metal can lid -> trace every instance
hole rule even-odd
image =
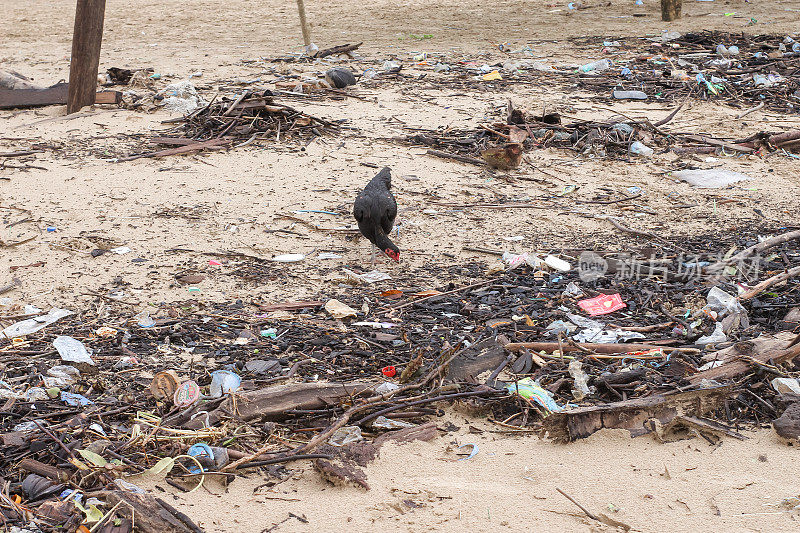
[[[180,384],[180,379],[176,372],[172,370],[157,372],[150,385],[151,394],[157,399],[170,398],[174,396],[175,392]]]
[[[194,380],[190,380],[182,383],[175,391],[173,399],[174,405],[178,407],[187,407],[195,403],[200,398],[200,389],[198,384]]]

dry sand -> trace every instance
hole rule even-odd
[[[391,166],[395,173],[403,263],[392,271],[491,258],[461,250],[464,245],[521,250],[629,246],[632,240],[601,221],[541,210],[454,210],[430,204],[431,200],[457,203],[534,198],[576,184],[576,198],[589,200],[600,187],[641,187],[644,193],[636,212],[593,206],[589,211],[622,215],[628,224],[672,237],[797,224],[799,181],[796,163],[786,158],[726,158],[714,164],[751,174],[753,181],[722,191],[696,190],[662,175],[676,157],[667,153],[639,163],[592,161],[554,150],[531,152],[531,161],[559,178],[555,180],[524,167],[518,175],[542,180],[526,181],[420,155],[423,151],[376,140],[402,134],[401,125],[471,127],[500,116],[507,100],[532,110],[556,109],[571,117],[609,117],[588,95],[520,84],[500,93],[441,89],[422,83],[357,90],[365,99],[289,102],[315,115],[350,119],[351,134],[314,141],[303,152],[289,146],[245,148],[225,153],[114,164],[116,154],[147,149],[133,134],[149,135],[168,115],[99,108],[65,120],[63,107],[0,112],[0,152],[45,145],[45,151],[28,162],[48,170],[0,169],[0,238],[7,242],[37,237],[0,253],[0,287],[18,277],[22,286],[8,295],[15,303],[82,308],[99,303],[85,292],[118,290],[133,314],[151,302],[193,299],[205,301],[283,301],[343,291],[328,281],[330,272],[362,262],[368,245],[290,225],[275,216],[298,208],[343,212],[343,216],[307,215],[309,221],[329,226],[351,223],[347,212],[356,192],[376,171],[359,163]],[[290,518],[277,531],[370,531],[609,530],[585,518],[554,489],[558,486],[595,511],[607,513],[641,531],[799,531],[798,514],[776,509],[781,499],[800,494],[794,459],[797,451],[777,442],[768,429],[741,443],[728,439],[716,448],[699,439],[668,444],[607,433],[568,446],[492,433],[469,434],[463,429],[433,442],[386,448],[369,471],[371,492],[327,486],[306,468],[265,496],[251,495],[262,479],[237,480],[223,497],[201,492],[179,496],[178,505],[211,531],[262,531],[293,513],[308,517],[308,525]],[[323,46],[365,40],[358,69],[417,51],[446,52],[452,57],[500,58],[496,43],[530,44],[541,57],[576,63],[598,57],[598,49],[581,49],[560,39],[582,35],[639,36],[694,29],[783,33],[796,31],[800,2],[686,2],[682,21],[662,24],[654,0],[637,7],[627,0],[570,14],[562,3],[461,0],[444,2],[307,2],[315,42]],[[209,94],[234,79],[275,78],[263,63],[243,62],[298,51],[300,42],[293,2],[194,1],[154,0],[133,3],[109,0],[101,67],[152,67],[173,82],[201,69],[197,83]],[[0,0],[0,68],[17,70],[46,85],[67,78],[73,12],[69,2]],[[738,110],[712,103],[689,103],[670,127],[683,132],[741,136],[761,130],[782,131],[800,126],[798,119],[761,111],[737,121]],[[325,250],[343,254],[342,260],[275,266],[271,275],[245,282],[233,275],[237,261],[209,268],[207,252],[235,251],[256,256]],[[658,120],[670,112],[668,105],[614,104],[617,111]],[[478,442],[481,451],[472,460],[452,462],[445,450],[452,442]],[[208,275],[194,293],[174,281],[186,271]],[[92,257],[85,251],[112,244],[131,247],[130,254]],[[326,66],[277,65],[279,72],[314,73]],[[433,286],[447,280],[419,278],[419,284]],[[424,42],[408,38],[410,33],[434,35]],[[9,271],[9,267],[41,262],[45,265]],[[526,240],[510,243],[502,238],[518,235]],[[302,235],[266,231],[287,228]],[[195,252],[167,253],[178,246]]]
[[[800,491],[795,468],[797,449],[778,442],[772,431],[746,432],[749,441],[726,440],[714,446],[699,438],[663,444],[646,437],[631,439],[625,430],[606,430],[570,445],[555,445],[536,437],[491,433],[496,427],[456,417],[452,421],[461,429],[429,442],[381,447],[380,458],[367,469],[370,491],[352,487],[335,487],[321,480],[312,468],[302,468],[290,479],[271,488],[262,487],[265,480],[257,476],[236,480],[227,491],[219,485],[190,494],[178,494],[174,502],[209,531],[262,531],[287,518],[276,531],[447,531],[612,531],[616,529],[591,520],[555,490],[559,487],[594,514],[602,513],[641,532],[756,531],[800,531],[800,513],[782,507],[782,499],[797,496]],[[478,453],[471,459],[459,461],[453,450],[466,443],[478,444]],[[307,525],[289,516],[289,512],[307,519]],[[476,435],[470,427],[487,431]]]

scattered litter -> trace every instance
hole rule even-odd
[[[611,295],[603,294],[594,298],[577,301],[578,306],[590,315],[593,316],[607,314],[626,307],[626,304],[623,302],[619,293],[616,293]]]
[[[588,376],[582,369],[582,363],[577,360],[571,360],[568,366],[568,370],[571,377],[573,378],[574,382],[572,393],[576,401],[580,401],[593,392],[588,385]]]
[[[47,376],[42,377],[45,387],[50,388],[66,388],[77,382],[81,375],[79,370],[73,366],[63,365],[56,365],[47,370]]]
[[[648,98],[647,94],[641,91],[629,91],[615,90],[612,94],[613,97],[618,100],[647,100]]]
[[[65,391],[61,391],[60,396],[61,400],[71,406],[86,406],[95,403],[84,396],[80,394],[72,393]]]
[[[770,382],[773,388],[780,394],[793,394],[800,395],[800,381],[795,378],[775,378]]]
[[[197,383],[191,379],[182,383],[176,390],[174,394],[173,401],[174,405],[181,408],[193,405],[200,397],[200,389]]]
[[[384,416],[379,416],[373,421],[372,426],[377,428],[388,429],[398,429],[411,428],[416,426],[410,423],[398,420],[389,419]]]
[[[555,270],[562,272],[567,272],[571,270],[571,266],[570,263],[557,257],[552,255],[549,255],[545,257],[544,263],[546,264]]]
[[[236,392],[241,385],[241,379],[236,373],[226,370],[218,370],[212,373],[212,381],[209,387],[209,396],[212,398],[218,398],[225,394],[230,394]]]
[[[297,262],[303,261],[306,258],[305,254],[284,254],[275,256],[271,259],[276,262],[282,262],[286,263]]]
[[[728,339],[723,329],[723,325],[721,322],[716,324],[713,332],[709,335],[705,335],[699,338],[695,342],[695,344],[699,345],[716,344],[726,342]]]
[[[133,317],[133,319],[139,327],[146,328],[152,328],[155,324],[155,320],[151,318],[148,309],[139,313]]]
[[[471,459],[476,456],[479,451],[478,445],[473,443],[468,443],[458,447],[458,450],[462,450],[464,448],[471,447],[469,454],[463,457],[457,460],[466,460]]]
[[[513,254],[509,252],[505,252],[502,257],[502,260],[507,264],[509,269],[513,269],[523,265],[527,265],[533,268],[538,268],[543,262],[541,259],[526,252],[521,254]]]
[[[325,310],[335,319],[340,319],[357,316],[357,311],[345,304],[335,299],[331,299],[324,306]]]
[[[672,176],[688,183],[693,186],[700,188],[723,188],[739,182],[752,179],[749,175],[738,172],[720,169],[709,169],[707,170],[684,170],[673,172]]]
[[[191,113],[204,104],[195,87],[189,80],[182,81],[170,84],[155,95],[161,99],[161,104],[166,110],[184,115]]]
[[[513,393],[525,398],[533,401],[545,410],[546,414],[562,411],[563,407],[559,406],[553,398],[550,392],[544,389],[536,382],[530,378],[524,378],[520,380],[509,384],[504,387]]]
[[[343,270],[347,277],[362,282],[370,284],[386,280],[392,279],[390,275],[376,270],[361,274],[355,272],[346,268]]]
[[[384,382],[375,388],[375,394],[382,395],[387,394],[397,390],[401,387],[395,383],[389,382]]]
[[[356,426],[344,426],[335,431],[328,441],[330,445],[338,447],[345,446],[345,445],[363,440],[363,438],[360,427]]]
[[[2,336],[8,339],[19,337],[32,334],[63,318],[75,313],[69,310],[57,308],[52,308],[47,315],[24,320],[11,325],[2,330]]]
[[[95,366],[90,354],[82,342],[68,336],[57,336],[53,341],[53,346],[55,347],[63,361],[75,363],[83,363]]]

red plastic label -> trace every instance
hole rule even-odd
[[[589,314],[593,316],[607,314],[626,307],[626,305],[622,300],[620,294],[617,293],[612,295],[608,295],[602,294],[594,298],[582,300],[577,302],[580,307]]]

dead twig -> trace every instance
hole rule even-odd
[[[800,275],[800,266],[796,266],[781,273],[773,276],[759,283],[738,297],[739,301],[745,301],[753,298],[773,286],[792,278]]]
[[[557,491],[565,497],[576,506],[590,518],[597,521],[601,521],[599,518],[584,507],[573,498],[569,495],[559,488],[556,488]]]

